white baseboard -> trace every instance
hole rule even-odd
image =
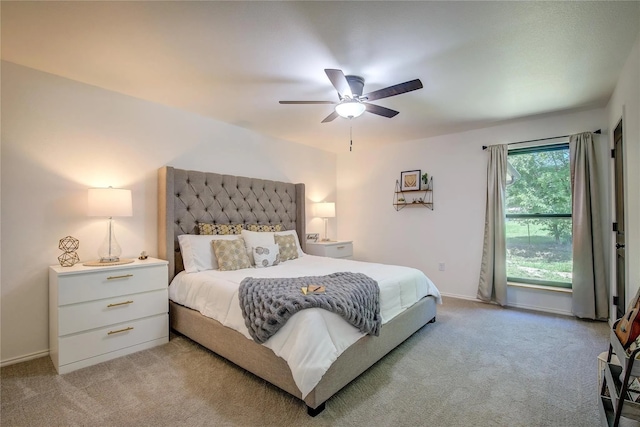
[[[461,295],[455,294],[450,293],[440,292],[442,296],[454,298],[458,299],[462,299],[467,300],[479,302],[484,302],[474,297],[470,297],[465,295]]]
[[[575,317],[571,311],[550,308],[544,307],[534,306],[522,304],[510,304],[509,307],[511,307],[529,310],[549,313],[570,316]]]
[[[12,358],[0,361],[0,367],[3,367],[15,364],[42,357],[49,356],[49,349],[41,351],[32,353],[25,355]]]
[[[574,316],[572,312],[564,310],[560,310],[551,308],[521,304],[514,304],[512,303],[507,306],[509,307],[529,310],[570,316]],[[487,303],[477,298],[462,295],[454,294],[441,292],[441,295],[448,297],[473,301]]]

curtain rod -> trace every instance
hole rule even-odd
[[[547,138],[535,139],[531,140],[521,141],[509,143],[506,145],[520,144],[524,143],[542,141],[554,139],[568,137],[572,135],[563,135],[561,136],[551,137]],[[601,134],[601,129],[599,129],[593,132],[595,134]],[[482,150],[486,150],[487,146],[482,146]]]

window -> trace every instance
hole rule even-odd
[[[571,288],[572,276],[572,211],[569,154],[568,144],[558,144],[541,147],[532,147],[509,150],[506,195],[506,224],[507,274],[509,281],[514,282]]]

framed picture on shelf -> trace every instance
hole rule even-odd
[[[414,170],[412,171],[405,171],[401,172],[401,191],[418,190],[420,189],[421,170]]]
[[[309,242],[313,243],[318,242],[319,237],[319,233],[308,233],[310,234],[306,234],[306,238],[307,242]]]

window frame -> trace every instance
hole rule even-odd
[[[552,144],[532,146],[520,148],[509,149],[507,158],[512,155],[530,154],[534,153],[567,150],[569,149],[569,143],[566,142]],[[572,282],[566,282],[539,280],[507,276],[507,282],[522,284],[545,286],[556,288],[572,289]],[[505,212],[505,219],[541,219],[564,218],[572,219],[572,213],[554,214],[529,213],[525,214],[508,214]],[[505,248],[506,246],[506,234],[505,236]],[[506,193],[505,195],[505,203],[506,201]]]

